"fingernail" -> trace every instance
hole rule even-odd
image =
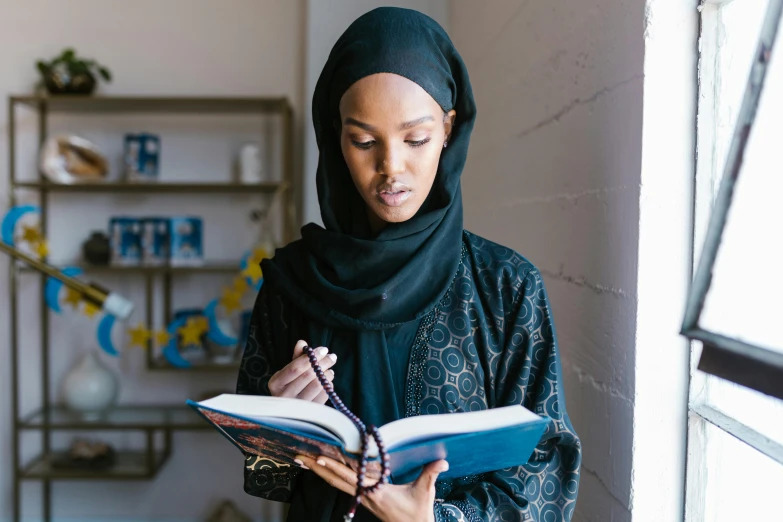
[[[326,355],[324,354],[328,353],[328,348],[324,347],[322,347],[318,349],[318,355],[321,356]]]
[[[448,471],[449,467],[449,463],[448,462],[444,462],[443,471]]]
[[[323,466],[325,466],[325,461],[323,459],[319,459],[316,461],[318,465]]]
[[[332,353],[328,355],[335,363],[337,359],[337,355],[333,353]]]
[[[294,459],[295,464],[296,464],[301,467],[308,470],[310,469],[306,466],[304,464],[300,459]]]

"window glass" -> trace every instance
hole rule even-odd
[[[783,466],[710,423],[706,423],[707,457],[704,498],[704,516],[695,518],[693,522],[733,522],[770,521],[781,520],[780,513],[781,486],[783,482]]]
[[[774,49],[758,111],[749,139],[713,270],[713,276],[699,324],[704,329],[783,353],[783,278],[779,275],[783,262],[783,146],[780,127],[783,116],[783,48],[779,40]],[[737,1],[727,7],[742,2]]]

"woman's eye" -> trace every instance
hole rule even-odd
[[[375,142],[372,140],[364,142],[361,142],[353,140],[350,142],[356,147],[363,150],[367,150],[372,147],[372,146]]]
[[[413,147],[419,147],[424,145],[430,141],[431,139],[432,138],[428,137],[421,140],[415,141],[408,141],[408,144]]]

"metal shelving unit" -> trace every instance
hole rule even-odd
[[[238,262],[225,262],[215,263],[213,262],[198,266],[172,266],[168,265],[156,266],[114,266],[108,265],[104,266],[84,264],[69,264],[68,267],[77,267],[85,272],[96,273],[146,274],[186,274],[209,273],[232,273],[236,272],[238,266]],[[19,272],[33,272],[32,269],[23,266],[19,268]],[[65,268],[61,265],[60,269]]]
[[[58,184],[47,182],[21,182],[15,184],[15,188],[36,190],[54,193],[95,193],[120,194],[124,193],[141,194],[272,194],[281,188],[281,183],[244,184],[240,183],[167,183],[163,182],[151,183],[85,183],[69,185]]]
[[[8,99],[10,206],[16,205],[17,191],[36,191],[40,197],[40,226],[45,237],[50,216],[48,199],[51,194],[86,193],[121,194],[249,194],[267,198],[282,192],[280,208],[284,241],[293,240],[296,211],[291,188],[294,184],[292,148],[292,109],[286,98],[226,98],[31,96],[13,96]],[[117,113],[200,114],[207,113],[277,115],[282,118],[282,181],[278,183],[244,184],[232,182],[222,183],[100,183],[61,185],[49,182],[40,174],[36,181],[18,180],[16,168],[16,111],[18,107],[33,108],[37,113],[38,144],[42,145],[47,138],[49,115],[55,113]],[[33,275],[32,271],[11,261],[9,271],[12,424],[13,522],[21,522],[21,488],[24,480],[39,480],[42,485],[43,521],[52,521],[52,482],[59,480],[147,480],[156,476],[171,454],[173,432],[186,430],[210,430],[209,426],[185,406],[159,405],[118,405],[98,421],[87,421],[68,411],[66,407],[52,402],[50,384],[50,317],[43,293],[46,279],[42,274],[40,304],[41,326],[40,389],[42,397],[40,407],[26,416],[20,415],[19,334],[18,286],[20,277]],[[51,434],[55,431],[132,431],[145,433],[145,447],[137,451],[117,451],[115,466],[105,471],[66,470],[52,465],[60,453],[51,447]],[[222,262],[189,267],[150,267],[82,266],[85,272],[114,273],[140,278],[145,288],[147,325],[153,325],[152,297],[155,278],[161,278],[164,298],[163,309],[165,325],[170,322],[172,278],[182,274],[236,273],[239,263]],[[41,432],[41,449],[37,456],[26,462],[21,462],[21,434],[31,431]],[[155,358],[150,345],[147,354],[147,369],[152,370],[179,371]],[[215,371],[236,370],[236,365],[202,365],[194,369]],[[162,447],[155,443],[162,438]]]

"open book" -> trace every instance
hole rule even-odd
[[[417,416],[397,420],[379,428],[380,434],[389,455],[393,482],[401,483],[413,480],[427,463],[443,458],[449,462],[449,470],[441,474],[442,478],[471,475],[525,464],[543,435],[549,421],[520,406],[510,406],[481,411]],[[320,455],[329,457],[357,469],[361,446],[360,433],[348,417],[331,407],[297,399],[262,396],[223,394],[201,402],[186,401],[200,414],[244,453],[271,459],[279,463],[293,465],[293,459],[299,454],[314,458]],[[377,475],[380,469],[376,444],[372,440],[369,449],[368,476]]]

